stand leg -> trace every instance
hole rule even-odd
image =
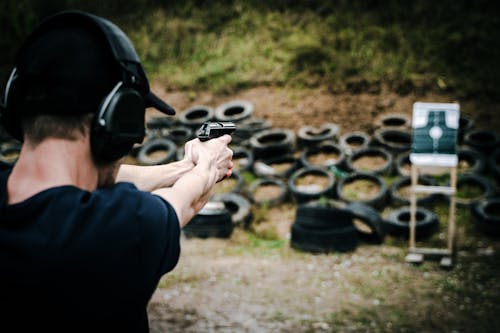
[[[457,177],[457,172],[456,167],[452,167],[450,175],[450,186],[454,188],[455,193],[450,196],[450,201],[448,221],[448,249],[450,253],[454,253],[455,245],[456,228],[455,227],[456,202],[455,198]]]
[[[416,235],[415,236],[416,228],[416,195],[413,190],[412,190],[410,196],[410,230],[409,245],[410,251],[416,247],[415,241]],[[411,168],[411,185],[412,189],[417,185],[418,181],[418,171],[416,166],[412,165]]]

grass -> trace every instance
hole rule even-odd
[[[334,91],[348,89],[355,92],[367,90],[383,83],[402,93],[415,89],[455,91],[463,96],[486,95],[496,97],[500,81],[500,69],[495,65],[500,53],[500,22],[497,18],[498,11],[491,1],[482,0],[471,3],[464,1],[414,1],[409,3],[396,1],[339,1],[333,2],[284,0],[269,2],[232,0],[207,2],[191,1],[164,3],[152,0],[132,0],[124,4],[117,0],[103,2],[75,0],[52,0],[42,6],[31,0],[3,1],[1,9],[4,29],[0,43],[5,52],[0,59],[2,77],[6,77],[13,63],[15,51],[23,39],[42,17],[62,9],[73,8],[86,10],[108,17],[122,27],[134,43],[147,71],[152,78],[165,84],[168,89],[207,90],[225,92],[256,85],[275,85],[301,87],[325,85]]]

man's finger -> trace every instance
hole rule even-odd
[[[230,135],[226,134],[224,134],[224,135],[216,139],[227,145],[228,144],[232,141],[232,137]]]

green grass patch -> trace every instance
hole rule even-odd
[[[77,0],[55,0],[43,5],[27,0],[7,0],[2,3],[0,14],[6,32],[0,39],[3,51],[0,69],[1,75],[6,78],[14,62],[15,52],[24,38],[43,17],[67,8],[87,10],[106,17],[117,23],[131,38],[149,75],[172,89],[206,89],[224,92],[255,85],[290,85],[298,87],[321,85],[357,91],[385,82],[397,91],[404,93],[412,89],[456,90],[464,95],[488,94],[496,97],[500,81],[500,69],[496,64],[500,51],[498,9],[486,0],[472,3],[448,0],[437,2],[418,1],[414,2],[316,1],[212,1],[203,3],[196,1],[165,3],[152,0],[133,0],[126,3],[116,0],[101,2]]]
[[[232,246],[228,250],[228,254],[237,255],[245,255],[258,256],[262,255],[266,256],[273,255],[282,255],[287,245],[287,241],[279,238],[274,234],[257,233],[249,231],[242,231],[243,235],[236,240],[233,240]]]

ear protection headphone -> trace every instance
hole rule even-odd
[[[174,110],[150,92],[148,82],[140,61],[130,41],[121,29],[105,19],[86,13],[77,11],[67,11],[53,16],[41,24],[37,30],[43,29],[44,25],[52,24],[58,20],[67,20],[72,21],[79,20],[84,24],[94,26],[102,33],[110,47],[115,61],[119,64],[122,78],[104,98],[95,114],[91,128],[90,135],[91,150],[95,159],[100,162],[107,162],[114,161],[128,154],[134,144],[142,142],[145,134],[145,110],[147,106],[153,106],[166,114],[175,114]],[[1,119],[7,131],[15,138],[22,141],[23,135],[19,117],[10,103],[9,99],[16,87],[18,79],[17,69],[14,68],[5,87],[2,106]]]

